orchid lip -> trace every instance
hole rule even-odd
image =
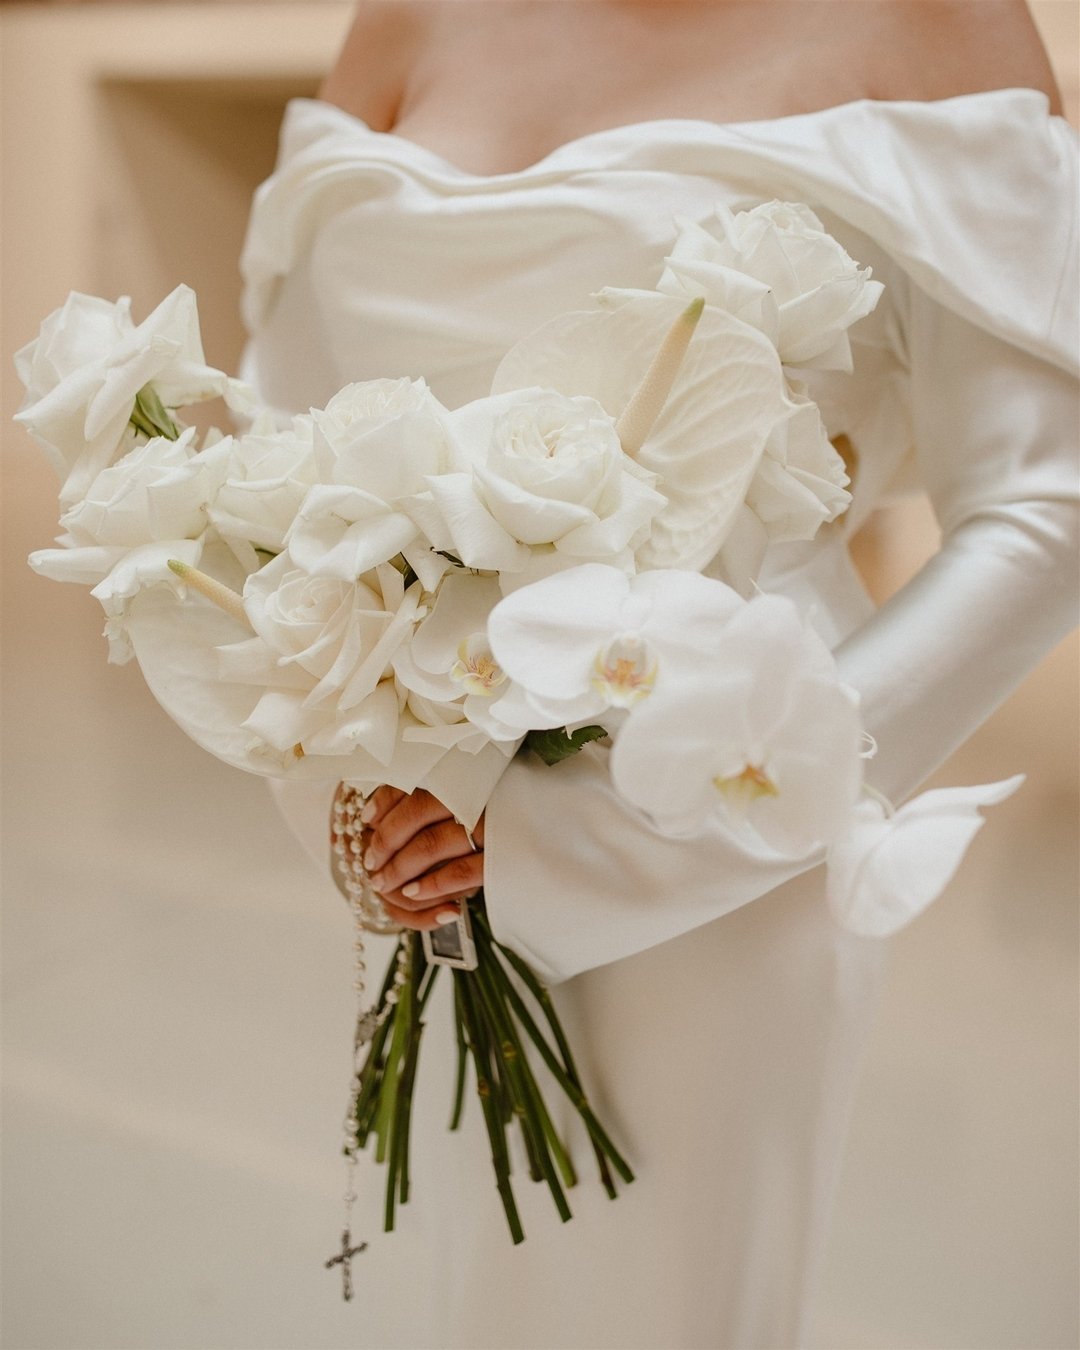
[[[647,697],[652,691],[657,676],[658,664],[648,643],[637,635],[628,635],[617,638],[597,654],[591,684],[614,707],[629,708]]]
[[[492,656],[485,633],[479,633],[463,640],[458,647],[458,658],[449,671],[450,679],[463,686],[467,693],[490,698],[496,689],[506,681],[507,675]]]
[[[779,789],[760,766],[748,763],[740,773],[726,776],[715,776],[712,781],[717,790],[733,804],[748,804],[766,797],[779,797]]]

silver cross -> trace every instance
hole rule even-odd
[[[365,1250],[367,1246],[365,1241],[354,1247],[350,1247],[351,1237],[350,1229],[346,1228],[342,1234],[342,1251],[324,1262],[324,1268],[330,1269],[337,1264],[341,1264],[342,1268],[343,1287],[342,1292],[345,1301],[350,1301],[353,1295],[353,1289],[351,1271],[351,1258]]]

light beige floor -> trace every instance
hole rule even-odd
[[[107,668],[96,605],[82,591],[33,578],[22,559],[54,534],[53,486],[36,451],[11,429],[5,431],[4,598],[4,1344],[11,1350],[347,1347],[363,1317],[362,1302],[343,1308],[320,1261],[335,1237],[340,1174],[336,1153],[351,1013],[348,928],[333,892],[314,893],[308,869],[269,811],[262,786],[203,756],[153,706],[134,668]],[[869,1350],[1060,1350],[1077,1345],[1076,648],[1065,647],[942,773],[943,782],[978,782],[1024,769],[1030,785],[995,813],[947,897],[895,942],[888,992],[873,1033],[822,1291],[815,1344]],[[282,92],[308,92],[348,13],[341,4],[274,5],[276,33],[256,23],[267,7],[219,4],[194,34],[177,5],[115,9],[111,35],[86,20],[4,22],[5,96],[23,122],[5,122],[4,427],[16,401],[9,354],[73,285],[104,292],[132,289],[142,310],[181,276],[213,299],[207,346],[224,365],[235,360],[234,277],[221,260],[235,257],[246,197],[266,168]],[[871,549],[878,584],[892,586],[927,546],[924,516],[914,504],[888,520]],[[171,61],[178,72],[219,72],[207,87],[146,81]],[[169,208],[180,180],[194,205]],[[165,143],[173,157],[162,164],[144,152]],[[215,127],[235,128],[224,148]]]

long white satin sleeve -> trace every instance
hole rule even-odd
[[[902,303],[913,424],[922,475],[942,528],[942,548],[917,576],[836,650],[841,675],[861,695],[864,724],[880,744],[867,777],[896,801],[910,793],[963,741],[1076,622],[1078,384],[1074,374],[1028,354],[951,312],[911,284]],[[613,793],[601,749],[592,749],[553,769],[530,757],[511,764],[487,809],[485,890],[494,931],[555,981],[656,945],[767,893],[806,867],[745,855],[719,832],[691,841],[666,839]]]

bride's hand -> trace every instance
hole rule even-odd
[[[413,930],[432,929],[459,912],[461,900],[473,895],[483,884],[484,817],[480,818],[471,838],[446,807],[431,794],[420,789],[409,794],[382,786],[368,799],[363,816],[364,865],[372,885],[393,920]]]

